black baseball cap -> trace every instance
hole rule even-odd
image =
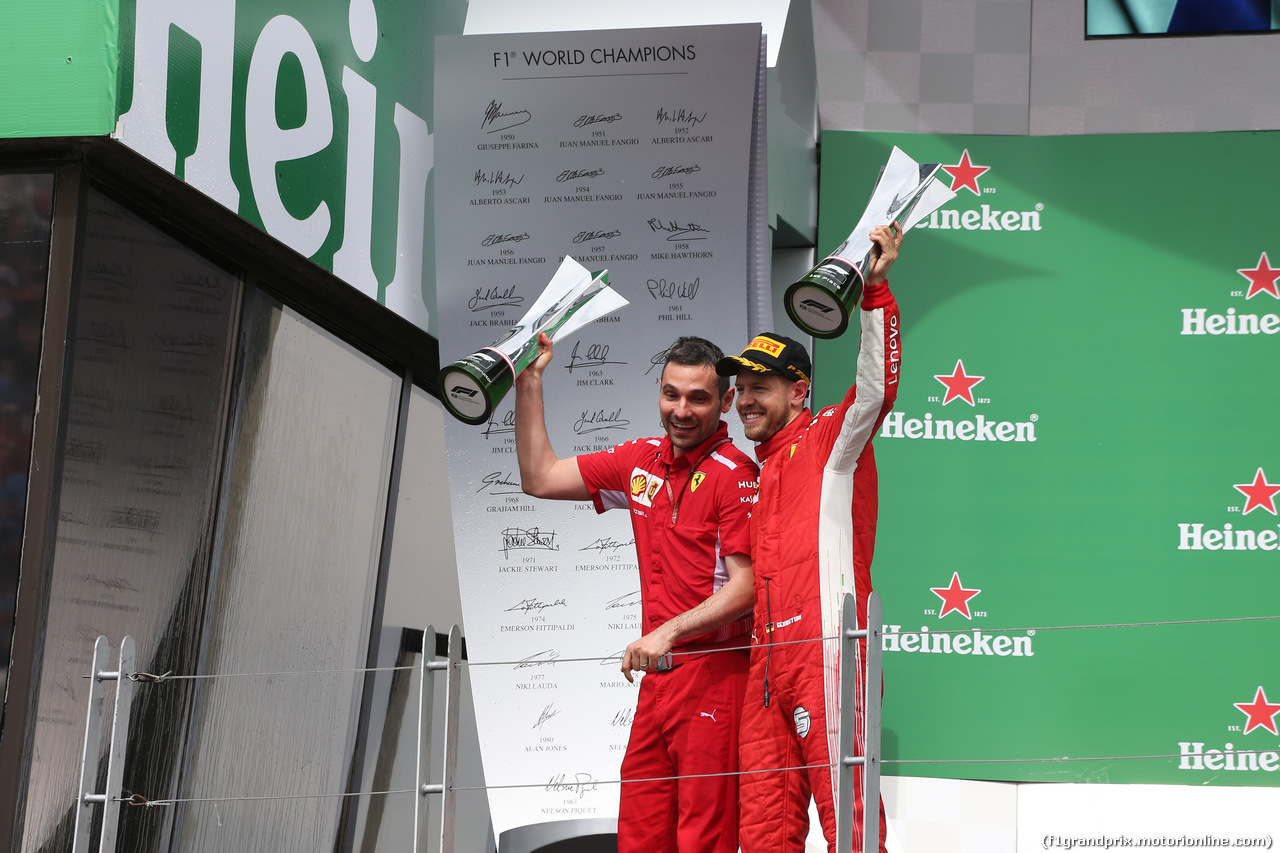
[[[740,356],[726,356],[717,363],[717,374],[725,376],[735,376],[740,370],[747,369],[758,373],[779,375],[792,381],[800,380],[811,381],[812,363],[804,346],[793,339],[770,332],[758,335],[749,343]]]

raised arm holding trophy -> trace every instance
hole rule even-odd
[[[440,377],[442,400],[451,414],[470,425],[485,423],[512,385],[516,376],[539,356],[538,335],[545,334],[552,340],[559,340],[589,323],[627,304],[626,300],[609,286],[607,270],[592,273],[566,255],[551,281],[525,315],[498,341],[443,368]]]
[[[860,297],[870,269],[880,249],[870,236],[873,228],[898,223],[903,233],[955,197],[954,192],[935,180],[940,164],[919,164],[895,146],[889,159],[881,171],[866,210],[847,238],[804,276],[787,289],[783,303],[790,319],[805,332],[818,338],[836,338],[844,333]]]

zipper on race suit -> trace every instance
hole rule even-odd
[[[766,657],[763,682],[763,704],[766,709],[770,705],[769,695],[768,676],[770,661],[773,625],[771,613],[769,577],[766,577],[766,621],[765,625]]]
[[[666,474],[665,485],[671,509],[671,521],[673,526],[677,524],[680,505],[685,492],[701,465],[706,462],[719,447],[730,442],[729,438],[723,438],[707,449],[698,462],[690,467],[689,475],[678,495],[674,492],[671,486],[671,464],[666,464]]]

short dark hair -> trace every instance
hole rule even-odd
[[[668,348],[664,364],[674,363],[685,366],[706,366],[715,371],[717,363],[724,357],[722,350],[709,340],[695,336],[681,336]],[[729,377],[716,375],[720,398],[726,394],[730,386]]]

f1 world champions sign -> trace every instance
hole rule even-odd
[[[447,383],[467,421],[447,418],[446,435],[458,570],[470,658],[515,663],[470,668],[486,779],[533,786],[488,792],[496,833],[552,822],[616,820],[621,759],[626,746],[638,688],[620,675],[621,653],[640,634],[641,595],[630,517],[625,511],[597,515],[590,503],[540,501],[522,494],[514,438],[513,393],[487,395],[488,407],[473,401],[486,389],[501,391],[531,335],[519,326],[553,311],[539,296],[571,257],[583,282],[602,269],[621,306],[559,339],[543,380],[548,435],[560,458],[608,450],[621,442],[658,433],[658,383],[666,350],[681,335],[701,335],[734,352],[747,337],[747,283],[753,231],[747,196],[754,180],[753,115],[762,80],[761,29],[746,25],[448,37],[437,40],[435,136],[438,309],[442,362],[484,356]]]

